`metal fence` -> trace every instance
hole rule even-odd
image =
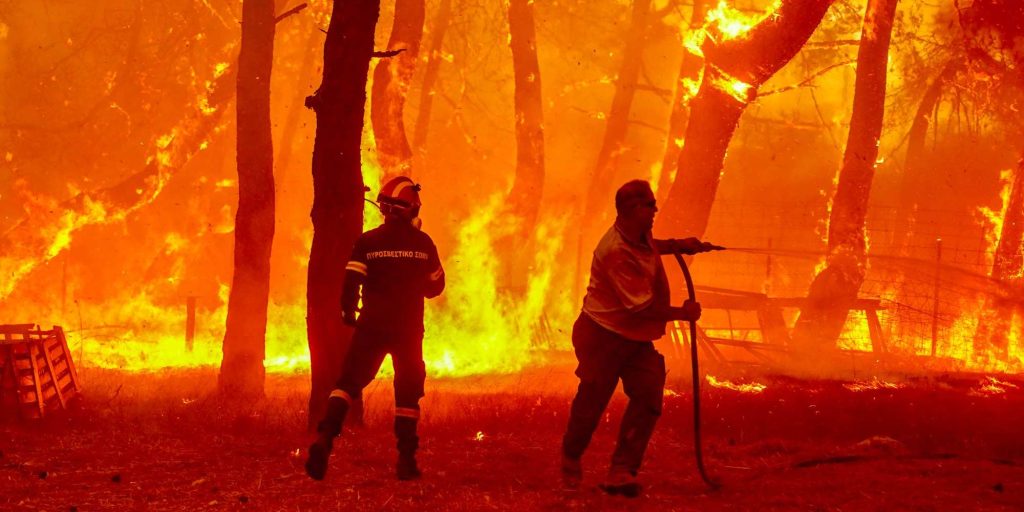
[[[859,296],[881,300],[884,309],[878,313],[891,350],[906,354],[969,359],[979,319],[994,305],[1014,307],[1012,287],[988,278],[994,253],[993,232],[979,213],[919,210],[912,226],[900,220],[907,215],[896,208],[872,206],[867,220],[868,270]],[[727,246],[746,247],[754,250],[714,253],[697,257],[693,268],[696,281],[704,285],[766,294],[771,297],[805,297],[817,268],[826,255],[827,207],[823,202],[803,205],[721,201],[715,205],[705,239]],[[840,346],[871,350],[866,329],[857,327],[864,322],[863,313],[852,312]],[[744,331],[743,319],[727,318],[734,333]],[[796,314],[794,310],[786,315],[791,326]]]

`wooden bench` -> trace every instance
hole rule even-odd
[[[784,356],[791,351],[790,329],[785,320],[784,308],[805,308],[810,302],[806,297],[769,297],[765,294],[712,287],[697,287],[697,298],[705,312],[720,310],[730,316],[729,326],[711,326],[705,321],[698,323],[698,348],[714,360],[725,363],[728,359],[719,347],[737,347],[760,362],[771,365],[779,356]],[[864,311],[873,353],[887,353],[887,341],[878,316],[878,310],[884,309],[879,300],[859,298],[841,306],[850,311]],[[669,333],[677,354],[682,355],[682,347],[688,347],[689,329],[687,322],[671,322],[669,326]],[[730,315],[736,311],[754,313],[757,319],[757,326],[733,328]],[[734,338],[733,331],[759,331],[759,341]],[[730,337],[708,335],[709,331],[729,331]]]

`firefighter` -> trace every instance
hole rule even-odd
[[[650,234],[657,209],[655,197],[647,181],[635,180],[622,185],[615,197],[617,216],[615,222],[602,238],[593,254],[590,279],[581,313],[573,326],[572,341],[578,362],[576,373],[580,381],[570,412],[570,418],[563,438],[561,471],[565,488],[577,489],[582,481],[581,458],[620,379],[629,402],[622,419],[619,435],[607,479],[600,487],[608,493],[636,497],[642,489],[636,478],[643,456],[657,420],[661,413],[666,371],[664,359],[652,342],[664,336],[666,323],[675,320],[697,320],[702,312],[699,303],[687,301],[680,307],[671,307],[668,281],[660,258],[662,254],[678,253],[691,255],[709,250],[713,247],[694,238],[657,240]]]
[[[417,423],[420,413],[418,402],[424,393],[425,369],[422,353],[424,298],[438,297],[445,287],[445,275],[432,239],[419,229],[420,187],[407,177],[398,177],[385,184],[378,196],[378,204],[384,216],[382,225],[361,235],[356,242],[346,268],[342,299],[343,322],[355,328],[350,349],[344,361],[337,387],[330,394],[326,414],[318,426],[318,438],[310,447],[305,468],[311,479],[324,479],[334,439],[340,434],[344,418],[353,401],[360,399],[362,391],[374,378],[387,354],[391,354],[394,368],[395,415],[394,430],[397,439],[398,457],[396,472],[401,481],[420,477],[415,457],[418,446]],[[359,312],[360,287],[363,308]]]

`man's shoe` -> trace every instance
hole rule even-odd
[[[326,472],[329,458],[333,445],[333,441],[329,438],[321,436],[309,447],[307,460],[305,464],[305,469],[308,476],[315,480],[319,481],[324,479]]]
[[[582,483],[583,474],[581,460],[562,455],[561,471],[563,486],[566,490],[578,490]]]
[[[414,454],[400,454],[398,460],[396,468],[396,475],[399,480],[406,481],[420,478],[422,474],[418,468]]]
[[[610,472],[607,480],[598,486],[609,495],[620,495],[629,498],[636,498],[642,493],[642,485],[637,481],[635,476],[627,470],[613,468]]]

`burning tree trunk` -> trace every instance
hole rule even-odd
[[[690,115],[683,147],[679,156],[676,178],[669,191],[667,200],[657,218],[656,230],[667,235],[703,236],[721,175],[726,149],[743,111],[756,94],[758,87],[785,65],[800,49],[816,28],[833,0],[782,0],[778,10],[768,15],[749,30],[741,33],[725,33],[719,25],[708,26],[712,32],[701,45],[705,60],[703,77],[697,94],[690,104]]]
[[[677,172],[677,166],[687,127],[690,109],[689,104],[695,93],[695,86],[699,83],[702,60],[701,56],[685,46],[673,98],[665,147],[656,189],[659,203],[664,203]],[[702,29],[708,9],[709,0],[695,0],[690,21],[690,34]]]
[[[380,59],[374,71],[371,98],[371,121],[376,144],[378,159],[383,171],[382,183],[395,176],[411,174],[412,153],[406,136],[403,115],[405,100],[414,71],[423,30],[424,16],[424,0],[397,0],[395,7],[395,17],[388,45],[388,51],[402,51],[389,58]]]
[[[1013,182],[994,257],[990,277],[1001,284],[1019,285],[1024,268],[1024,195],[1024,154],[1022,154]],[[1013,312],[1009,305],[989,301],[982,313],[974,340],[974,353],[980,356],[993,355],[1004,362],[1008,357],[1009,343]]]
[[[315,111],[317,121],[312,164],[314,198],[311,216],[314,231],[308,269],[307,298],[307,330],[311,361],[310,424],[319,419],[338,373],[352,332],[341,323],[340,299],[344,276],[344,264],[356,239],[361,234],[364,191],[361,171],[360,148],[366,97],[365,90],[370,58],[373,52],[373,36],[379,13],[379,0],[354,2],[335,0],[324,48],[323,80],[318,90],[306,100],[306,105]]]
[[[597,238],[601,230],[606,229],[611,194],[615,189],[614,179],[624,147],[628,127],[629,115],[639,76],[650,8],[651,0],[633,0],[631,18],[611,106],[607,118],[604,135],[593,173],[590,177],[585,204],[578,258],[582,263],[586,245]]]
[[[242,37],[237,84],[237,158],[239,198],[235,224],[234,271],[228,306],[219,385],[220,392],[247,396],[263,395],[265,343],[270,274],[270,259],[274,230],[275,197],[270,109],[270,86],[275,28],[274,0],[244,0],[242,7]]]
[[[439,73],[440,63],[442,59],[444,37],[450,23],[452,0],[441,0],[441,2],[430,33],[430,46],[428,52],[426,65],[420,91],[419,111],[417,116],[414,130],[413,143],[418,150],[422,151],[426,144],[431,116],[434,87]]]
[[[866,240],[865,225],[868,203],[876,162],[884,112],[889,47],[897,0],[869,0],[862,31],[858,55],[853,110],[844,160],[830,214],[827,265],[815,278],[811,286],[807,306],[802,310],[793,333],[793,342],[802,349],[831,344],[839,337],[848,314],[849,303],[854,300],[863,281],[866,269]]]
[[[533,6],[531,0],[511,0],[508,13],[510,30],[510,43],[513,60],[515,87],[514,99],[517,158],[515,179],[508,197],[507,212],[519,218],[519,224],[503,243],[531,243],[538,213],[544,181],[544,143],[541,80],[537,52]],[[526,269],[533,251],[525,248],[517,250],[510,247],[503,253],[509,255],[507,278],[515,286],[525,285]]]

